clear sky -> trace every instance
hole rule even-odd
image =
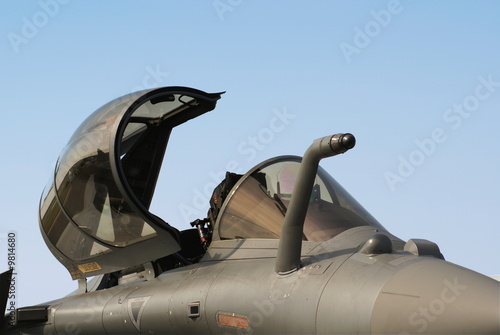
[[[202,1],[87,1],[51,0],[29,1],[5,0],[0,3],[0,95],[2,156],[0,202],[0,272],[7,269],[7,233],[14,230],[17,238],[18,306],[29,305],[61,297],[78,286],[47,249],[39,232],[37,215],[39,196],[53,170],[56,159],[75,129],[90,113],[114,98],[144,88],[167,86],[189,86],[209,92],[226,91],[215,110],[180,127],[172,136],[151,211],[179,229],[189,228],[189,222],[205,215],[209,205],[206,195],[232,161],[240,174],[267,158],[284,154],[302,155],[314,139],[339,132],[352,132],[358,140],[355,148],[344,155],[324,160],[322,164],[359,202],[391,232],[402,239],[422,238],[437,242],[447,260],[489,275],[500,274],[499,252],[500,154],[497,137],[500,125],[500,3],[495,1],[264,1],[224,0]]]

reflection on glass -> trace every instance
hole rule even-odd
[[[64,210],[74,223],[86,234],[94,237],[101,241],[114,246],[125,246],[145,239],[155,235],[155,231],[136,212],[125,199],[118,187],[112,173],[111,166],[113,158],[110,154],[110,145],[114,144],[110,137],[115,126],[116,118],[120,116],[124,105],[130,102],[123,98],[120,102],[104,106],[105,112],[98,111],[78,129],[83,133],[75,133],[59,159],[56,169],[56,180],[57,194],[64,207]],[[103,247],[89,239],[89,245],[82,248],[91,250],[95,253],[101,252]],[[140,125],[133,131],[139,131],[145,127]]]
[[[154,188],[155,175],[159,166],[152,167],[154,161],[162,149],[161,135],[164,140],[168,139],[168,129],[159,127],[166,118],[174,120],[170,127],[175,126],[176,116],[187,109],[198,105],[197,100],[189,96],[176,94],[154,96],[138,106],[129,117],[119,140],[119,158],[116,162],[111,150],[115,148],[114,134],[118,117],[122,118],[124,106],[128,106],[135,95],[109,104],[103,107],[86,120],[73,136],[63,152],[57,164],[55,181],[57,194],[65,212],[84,233],[112,246],[123,247],[155,236],[156,232],[137,211],[137,204],[130,203],[130,197],[126,197],[117,182],[126,182],[139,201],[147,208],[147,199]],[[117,180],[113,174],[111,165],[121,163],[124,175],[122,180]],[[97,252],[102,252],[101,245],[93,243],[87,247]]]
[[[163,257],[176,252],[180,249],[178,231],[150,212],[149,208],[155,188],[169,136],[173,128],[214,108],[221,93],[209,94],[188,88],[168,87],[130,94],[110,102],[89,116],[75,132],[59,157],[51,183],[43,192],[40,205],[40,221],[43,235],[52,251],[67,268],[74,278],[83,278],[89,273],[105,273]],[[144,246],[144,252],[137,253],[137,248]],[[143,242],[131,248],[126,247]],[[92,257],[95,261],[89,262]]]
[[[66,216],[62,211],[60,206],[55,196],[54,188],[50,187],[49,191],[44,191],[42,198],[43,205],[40,211],[40,220],[47,237],[57,249],[67,256],[75,260],[82,260],[110,250],[108,248],[94,242],[70,223]]]

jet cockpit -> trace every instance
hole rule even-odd
[[[173,128],[213,109],[221,93],[209,94],[185,87],[169,87],[130,94],[110,102],[88,117],[71,138],[58,159],[54,175],[42,194],[40,208],[40,225],[45,241],[54,255],[68,270],[74,279],[110,273],[154,261],[156,274],[167,269],[199,261],[212,240],[243,239],[279,239],[283,222],[298,174],[301,158],[296,156],[283,156],[270,159],[256,166],[243,176],[228,172],[224,181],[214,190],[207,218],[194,221],[191,225],[196,228],[179,231],[154,214],[149,209],[169,137]],[[359,226],[371,226],[376,229],[385,229],[325,171],[319,167],[309,201],[302,240],[317,242],[328,240],[345,230]]]
[[[88,117],[76,131],[62,152],[40,202],[40,229],[47,246],[78,283],[78,290],[67,296],[34,306],[15,309],[15,323],[8,314],[0,325],[3,334],[329,334],[500,334],[499,283],[494,279],[445,261],[437,244],[424,239],[410,239],[406,242],[391,234],[318,165],[321,159],[344,153],[355,146],[355,137],[349,133],[340,133],[316,139],[302,156],[278,156],[259,164],[243,175],[229,172],[215,189],[207,205],[207,217],[186,224],[187,229],[179,230],[149,210],[172,129],[213,109],[222,93],[211,94],[185,87],[164,87],[130,94],[106,104]],[[0,306],[6,307],[12,270],[0,274]]]

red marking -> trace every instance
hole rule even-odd
[[[249,321],[247,318],[224,314],[218,314],[218,318],[217,320],[218,324],[232,327],[248,329],[249,327]]]

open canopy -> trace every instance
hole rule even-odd
[[[180,251],[178,231],[148,211],[151,202],[169,136],[173,128],[191,119],[214,109],[221,93],[211,94],[185,87],[166,87],[126,95],[105,105],[88,117],[76,131],[58,159],[54,175],[42,194],[40,206],[40,223],[42,234],[49,248],[56,257],[69,271],[74,279],[112,272],[147,262]]]

